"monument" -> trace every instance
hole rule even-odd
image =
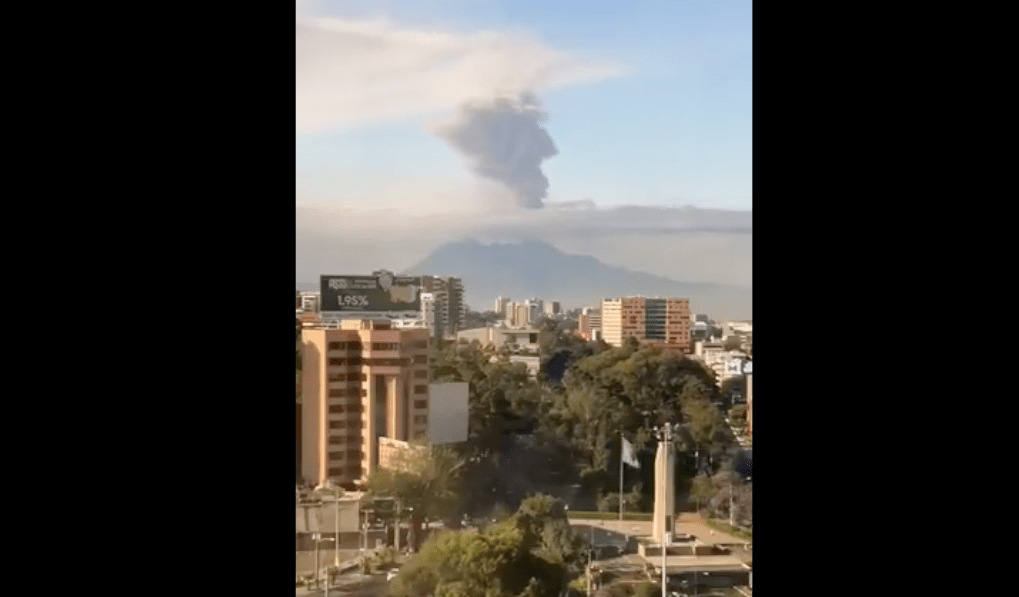
[[[672,430],[667,426],[660,434],[655,464],[654,478],[656,487],[655,494],[652,538],[659,543],[670,544],[675,527],[674,521],[675,505],[675,492],[674,469],[675,457],[672,439]]]

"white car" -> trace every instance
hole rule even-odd
[[[387,575],[387,581],[391,581],[397,576],[399,571],[396,569],[392,570],[390,570]]]

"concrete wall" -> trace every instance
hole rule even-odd
[[[310,505],[297,504],[296,509],[296,533],[314,533],[318,532],[334,534],[336,522],[336,503],[332,501],[324,501],[320,504]],[[339,505],[340,533],[360,531],[359,515],[359,500],[353,499],[341,499]]]
[[[429,385],[428,441],[433,444],[457,443],[467,441],[469,410],[469,384],[465,382],[452,382],[448,383],[433,383]]]

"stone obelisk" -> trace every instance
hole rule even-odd
[[[656,484],[653,521],[652,538],[657,542],[671,543],[671,537],[674,531],[673,519],[675,510],[674,455],[670,431],[664,431],[664,441],[660,437],[656,457],[654,479]]]

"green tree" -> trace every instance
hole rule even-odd
[[[403,512],[415,530],[414,537],[421,537],[420,529],[425,521],[450,519],[456,515],[460,500],[461,475],[465,462],[455,451],[445,446],[431,447],[416,445],[411,452],[398,461],[396,470],[376,469],[368,479],[369,498],[389,497],[398,499]]]
[[[573,533],[562,501],[547,495],[536,495],[524,499],[511,521],[522,534],[525,547],[534,552],[547,561],[559,564],[568,565],[578,563],[583,541]]]
[[[389,594],[394,597],[420,597],[431,596],[458,597],[466,595],[482,597],[557,597],[561,592],[567,579],[566,567],[543,558],[532,550],[521,524],[512,519],[480,533],[450,532],[440,534],[426,544],[421,551],[406,565],[390,586]]]
[[[692,482],[689,494],[689,499],[694,501],[698,510],[705,505],[714,497],[717,492],[716,488],[710,477],[702,473],[696,476]]]
[[[719,398],[714,374],[700,363],[677,352],[638,345],[629,341],[623,346],[587,356],[573,364],[564,378],[563,391],[552,394],[553,402],[541,422],[551,433],[569,439],[569,451],[578,464],[578,473],[590,489],[610,491],[615,487],[618,452],[618,437],[621,432],[631,439],[637,449],[654,448],[653,427],[667,422],[680,424],[679,449],[692,454],[699,451],[725,449],[735,443],[722,414],[713,403]]]

